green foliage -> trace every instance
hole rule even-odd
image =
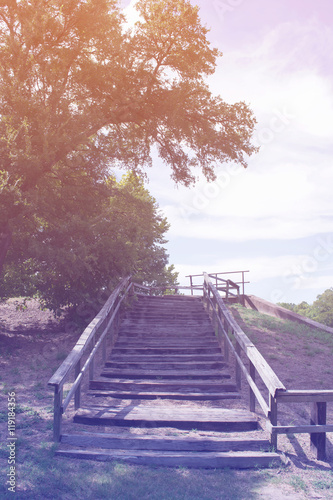
[[[328,326],[333,327],[333,288],[331,288],[326,290],[323,294],[318,295],[316,301],[311,305],[304,301],[297,305],[288,303],[277,303],[281,306],[301,315]]]
[[[17,237],[10,253],[4,278],[4,287],[8,294],[21,294],[38,293],[43,303],[56,312],[62,307],[81,304],[98,297],[101,302],[116,284],[119,277],[133,273],[135,280],[145,284],[160,285],[175,284],[177,276],[172,266],[167,267],[168,257],[164,248],[164,233],[170,228],[165,218],[160,215],[156,202],[143,186],[142,182],[133,174],[127,174],[118,184],[112,177],[102,184],[93,185],[89,177],[75,178],[75,197],[71,191],[67,178],[62,184],[58,178],[49,183],[49,190],[45,185],[46,199],[39,197],[39,216],[31,219],[28,232],[23,225],[17,228]],[[93,195],[94,189],[99,195]]]
[[[109,282],[134,271],[142,282],[158,283],[166,277],[174,283],[173,269],[165,270],[167,259],[161,245],[168,224],[157,212],[157,208],[135,176],[143,176],[152,162],[152,151],[156,151],[169,167],[174,180],[187,186],[195,182],[196,169],[212,181],[216,165],[230,161],[247,166],[247,157],[257,150],[250,142],[255,123],[251,110],[243,103],[228,104],[211,93],[204,79],[214,72],[219,53],[207,40],[207,29],[201,23],[197,9],[187,0],[139,0],[136,6],[142,17],[131,30],[127,28],[117,0],[78,1],[74,0],[14,0],[0,3],[0,271],[11,246],[3,288],[3,294],[22,293],[30,295],[38,291],[45,304],[55,310],[61,305],[74,304],[109,286]],[[131,180],[118,185],[109,177],[113,167],[122,167],[133,173]]]
[[[326,290],[323,294],[317,296],[316,300],[313,304],[313,314],[315,320],[324,324],[328,326],[333,327],[333,288],[331,288]]]

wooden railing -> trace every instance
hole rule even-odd
[[[318,459],[326,459],[326,432],[333,432],[333,425],[326,425],[327,402],[333,402],[333,390],[322,391],[306,390],[287,390],[255,346],[236,322],[220,296],[217,287],[213,285],[208,274],[203,272],[204,280],[202,286],[204,303],[211,316],[227,362],[231,352],[235,359],[235,375],[237,387],[241,388],[242,373],[249,386],[249,409],[254,413],[257,401],[268,419],[267,427],[271,437],[271,446],[277,449],[277,438],[279,434],[309,433],[311,437],[311,445],[316,451]],[[74,408],[79,409],[81,402],[81,388],[84,376],[87,372],[91,381],[94,376],[94,363],[97,351],[102,348],[102,363],[106,361],[107,342],[113,346],[116,341],[119,327],[121,306],[124,300],[138,294],[151,294],[166,287],[149,287],[134,283],[129,277],[122,280],[100,311],[83,332],[75,346],[48,383],[54,390],[54,416],[53,435],[55,441],[59,441],[61,436],[62,416],[74,397]],[[311,403],[312,407],[310,425],[301,425],[279,426],[277,422],[279,403]],[[258,374],[268,394],[264,396],[256,380]],[[193,287],[177,286],[170,288],[177,293],[179,289],[190,290],[193,294]],[[69,391],[64,399],[64,385],[70,385]],[[75,380],[70,382],[70,377]]]
[[[84,375],[89,371],[89,380],[92,380],[94,376],[94,362],[96,354],[100,347],[102,348],[103,363],[106,361],[106,348],[108,339],[112,344],[115,342],[118,331],[120,319],[120,307],[124,299],[134,292],[135,285],[132,282],[130,277],[123,279],[112,293],[101,310],[85,329],[73,349],[49,381],[48,385],[54,387],[54,411],[53,436],[55,441],[59,441],[61,434],[62,416],[74,396],[74,408],[79,409],[81,402],[81,387]],[[75,377],[65,398],[63,400],[64,384],[70,384],[69,380],[70,376]]]
[[[270,440],[272,448],[277,449],[277,438],[279,434],[310,433],[311,447],[316,453],[318,459],[324,460],[326,456],[326,432],[333,432],[333,425],[326,425],[327,402],[333,401],[333,390],[322,391],[306,390],[287,390],[275,373],[254,345],[235,321],[219,294],[217,289],[212,283],[208,274],[204,272],[204,304],[212,316],[217,332],[218,338],[223,342],[226,361],[228,361],[230,350],[233,354],[235,359],[236,385],[241,389],[241,373],[249,385],[250,390],[249,403],[250,411],[254,412],[257,400],[268,420],[267,428],[271,436]],[[300,425],[278,426],[278,403],[312,403],[310,425]],[[255,378],[258,373],[268,393],[268,401],[259,388]],[[241,357],[245,358],[245,363]]]
[[[245,284],[250,282],[245,280],[245,273],[248,273],[250,271],[233,271],[235,272],[213,273],[206,273],[211,279],[215,281],[215,288],[220,292],[224,292],[225,296],[224,297],[226,301],[230,298],[236,298],[238,302],[241,302],[241,297],[245,296]],[[194,284],[194,278],[202,278],[205,274],[199,274],[195,275],[185,276],[190,279],[190,283],[191,293],[193,295],[195,290],[202,290],[202,284]],[[222,277],[231,274],[241,274],[241,281],[234,281],[230,279],[222,278]]]

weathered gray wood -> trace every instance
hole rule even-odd
[[[146,362],[148,361],[140,362],[133,362],[133,363],[126,361],[108,361],[105,365],[106,368],[129,370],[133,369],[146,370],[146,369],[153,370],[169,371],[172,370],[190,371],[197,370],[212,370],[210,369],[216,370],[225,368],[227,366],[226,363],[215,361],[211,362],[207,361],[202,362],[198,361],[188,361],[180,363],[174,362],[166,362],[162,360],[158,362],[156,361]]]
[[[121,290],[127,287],[130,280],[129,276],[121,282],[111,295],[101,310],[86,328],[70,353],[56,372],[51,378],[47,384],[51,386],[59,386],[63,384],[67,375],[82,356],[85,351],[107,315],[114,305],[114,303],[118,296]]]
[[[333,401],[333,390],[321,391],[323,390],[288,390],[277,394],[278,402],[284,403],[297,402],[301,403],[302,402],[328,402]]]
[[[74,446],[112,449],[135,450],[143,450],[182,451],[194,451],[201,452],[214,451],[218,452],[235,451],[252,451],[256,450],[265,451],[269,451],[269,441],[265,439],[227,438],[223,439],[219,438],[208,438],[199,436],[195,438],[172,436],[174,437],[162,436],[131,435],[131,437],[117,436],[113,434],[101,433],[86,433],[82,434],[66,434],[61,436],[61,443]]]
[[[219,349],[218,342],[215,340],[204,341],[200,340],[188,342],[180,340],[178,343],[176,340],[161,340],[160,342],[157,340],[142,339],[134,340],[127,341],[120,336],[116,344],[115,343],[115,348],[162,348],[176,348],[180,349],[182,348],[184,352],[188,349],[195,349],[206,348]]]
[[[91,396],[100,397],[111,397],[116,399],[133,400],[137,399],[140,400],[147,400],[162,399],[192,401],[213,401],[227,399],[240,399],[241,397],[240,393],[236,392],[235,393],[229,392],[222,393],[202,392],[183,392],[179,391],[167,392],[163,392],[159,391],[155,392],[151,392],[145,391],[141,392],[133,391],[130,392],[122,391],[96,390],[92,390],[87,393]]]
[[[116,345],[112,352],[115,354],[120,354],[122,353],[130,355],[131,354],[155,354],[159,355],[170,354],[201,354],[199,353],[208,354],[220,354],[221,352],[219,347],[199,348],[201,347],[196,348],[188,347],[190,348],[182,347],[184,348],[172,347],[148,347],[144,348],[136,347],[117,347]]]
[[[64,388],[55,386],[54,389],[54,407],[53,430],[53,438],[56,443],[60,440],[62,425],[62,408],[63,389]]]
[[[149,381],[142,382],[138,381],[122,381],[98,380],[90,382],[90,389],[95,390],[124,391],[128,392],[132,391],[136,392],[149,391],[158,392],[156,391],[167,392],[182,391],[191,393],[196,392],[212,393],[223,392],[236,392],[237,390],[235,384],[227,384],[217,381],[219,382],[195,380],[191,381],[182,379],[181,380]]]
[[[278,378],[275,373],[266,361],[236,322],[222,300],[218,293],[209,281],[208,275],[204,272],[204,278],[207,283],[208,288],[218,306],[221,310],[230,327],[232,328],[233,334],[237,342],[250,360],[254,365],[258,373],[272,395],[275,396],[277,390],[285,390],[285,387]]]
[[[180,466],[194,468],[233,468],[242,469],[264,467],[269,467],[280,464],[281,460],[279,455],[275,453],[249,452],[232,452],[226,453],[220,452],[204,452],[200,453],[186,452],[161,452],[133,450],[134,451],[109,450],[100,451],[78,450],[57,450],[55,455],[71,458],[81,458],[103,461],[119,461],[137,465],[145,465],[175,467]]]
[[[135,369],[137,370],[115,369],[110,368],[108,369],[104,369],[100,376],[104,377],[113,378],[138,379],[157,379],[161,378],[174,379],[198,379],[202,380],[213,379],[229,379],[231,375],[223,373],[219,370],[187,370],[189,371],[181,370],[151,370],[147,369],[143,370]]]
[[[252,412],[255,412],[256,399],[255,394],[250,385],[250,397],[249,395],[250,400],[249,404],[251,413]],[[250,376],[252,379],[254,383],[255,381],[255,377],[256,371],[254,366],[252,362],[250,360]]]
[[[236,359],[236,364],[235,368],[236,376],[236,385],[239,391],[241,388],[241,368],[237,358],[241,359],[241,348],[240,344],[237,343],[236,346],[236,352],[238,356]]]
[[[324,432],[320,433],[313,433],[313,431],[310,435],[311,450],[315,452],[318,460],[326,460],[326,435]],[[317,426],[318,425],[326,425],[327,406],[327,402],[312,402],[311,417],[311,425]]]
[[[272,428],[277,426],[278,414],[278,408],[277,401],[270,393],[270,416],[269,414],[270,419],[270,423],[272,427]],[[271,432],[270,442],[272,449],[277,450],[277,433],[273,432]]]
[[[266,426],[267,431],[271,432],[275,434],[294,434],[329,433],[333,433],[333,424],[319,425],[313,426],[315,425],[299,425],[281,426],[279,425],[273,426],[267,421]],[[314,433],[314,429],[316,432]]]
[[[74,422],[88,425],[133,427],[131,426],[150,427],[173,427],[184,430],[190,430],[194,428],[201,430],[226,432],[256,430],[258,425],[257,420],[251,413],[243,410],[230,410],[211,408],[209,412],[204,408],[199,408],[167,407],[147,407],[129,404],[124,408],[99,407],[86,409],[82,408],[74,415]]]
[[[158,361],[162,359],[164,363],[175,362],[186,362],[190,361],[194,362],[199,361],[216,362],[225,362],[224,357],[218,353],[213,354],[198,354],[190,355],[186,354],[176,355],[178,354],[170,355],[165,355],[161,356],[152,354],[152,355],[139,354],[137,355],[117,354],[112,354],[109,359],[110,362],[117,361],[141,362],[154,362]]]
[[[80,407],[81,403],[81,382],[77,387],[76,391],[75,389],[74,404],[75,410],[76,410]],[[81,358],[77,363],[75,367],[74,375],[75,379],[79,376],[81,369]]]

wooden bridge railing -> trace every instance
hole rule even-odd
[[[250,389],[250,398],[249,402],[250,410],[254,412],[257,400],[268,420],[268,429],[271,435],[271,446],[277,449],[277,436],[281,434],[310,433],[311,437],[311,446],[316,450],[318,459],[326,459],[326,432],[333,432],[333,425],[326,425],[326,413],[327,403],[333,401],[333,390],[322,391],[306,390],[287,390],[255,346],[246,335],[234,319],[219,294],[217,287],[213,285],[208,274],[203,272],[204,281],[202,286],[196,288],[203,290],[203,298],[206,308],[212,312],[219,340],[223,342],[226,361],[229,361],[229,353],[232,352],[236,361],[236,385],[241,389],[241,374],[245,377]],[[102,348],[103,364],[106,360],[107,339],[112,346],[117,338],[120,320],[121,305],[126,298],[132,297],[135,293],[146,294],[155,293],[159,290],[165,291],[165,287],[148,287],[131,282],[131,277],[124,278],[112,293],[102,309],[85,329],[73,349],[47,384],[54,388],[54,416],[53,435],[55,441],[59,441],[61,436],[62,416],[73,398],[75,410],[79,408],[81,403],[81,388],[84,375],[88,372],[90,381],[94,376],[94,362],[98,349]],[[299,425],[281,426],[277,425],[278,403],[305,403],[312,403],[310,425]],[[258,373],[268,393],[268,401],[262,393],[256,381]],[[64,387],[74,373],[74,380],[64,400]],[[171,288],[176,293],[181,289],[193,291],[193,287],[176,286]]]
[[[84,376],[89,368],[89,380],[92,380],[94,375],[94,359],[99,348],[102,347],[102,353],[104,363],[106,359],[106,344],[108,339],[114,344],[118,332],[120,317],[120,307],[125,298],[131,294],[135,285],[132,282],[130,277],[124,278],[112,293],[101,310],[85,329],[73,349],[49,381],[48,385],[54,387],[54,412],[53,435],[55,441],[59,441],[61,434],[62,416],[74,396],[75,409],[80,408],[81,396],[81,387]],[[74,380],[66,397],[63,400],[64,387],[65,383],[69,383],[69,377],[72,376],[74,371]]]
[[[327,402],[333,401],[333,390],[322,391],[310,390],[287,390],[275,373],[257,349],[236,322],[221,298],[216,288],[212,283],[208,274],[204,272],[204,301],[207,309],[212,312],[219,339],[223,341],[226,360],[228,361],[231,350],[236,360],[236,385],[241,389],[241,374],[242,372],[250,388],[250,411],[254,411],[257,400],[268,420],[267,428],[271,436],[271,446],[277,449],[277,435],[282,434],[310,433],[311,447],[316,453],[318,459],[324,460],[326,456],[326,432],[333,432],[333,425],[326,425],[326,416]],[[310,425],[299,425],[281,426],[277,425],[278,409],[278,403],[312,403]],[[268,403],[263,395],[256,382],[257,373],[268,391]],[[242,353],[245,354],[246,362],[242,361]]]
[[[245,293],[245,289],[244,288],[246,283],[249,283],[249,281],[245,281],[245,273],[248,273],[250,271],[233,271],[235,272],[213,273],[206,273],[209,277],[215,281],[215,286],[218,291],[226,293],[224,299],[228,300],[230,298],[237,298],[238,302],[241,303],[241,297],[243,297]],[[204,274],[199,274],[195,275],[185,276],[190,279],[190,286],[192,295],[195,290],[201,290],[203,289],[201,284],[199,285],[194,284],[193,278],[197,278],[205,276]],[[234,281],[228,278],[226,279],[221,277],[230,274],[241,274],[241,281]]]

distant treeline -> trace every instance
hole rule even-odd
[[[279,305],[303,316],[305,316],[316,321],[331,327],[333,327],[333,288],[331,288],[326,290],[323,294],[317,296],[317,298],[312,305],[311,305],[304,301],[299,304],[289,303],[279,303]]]

